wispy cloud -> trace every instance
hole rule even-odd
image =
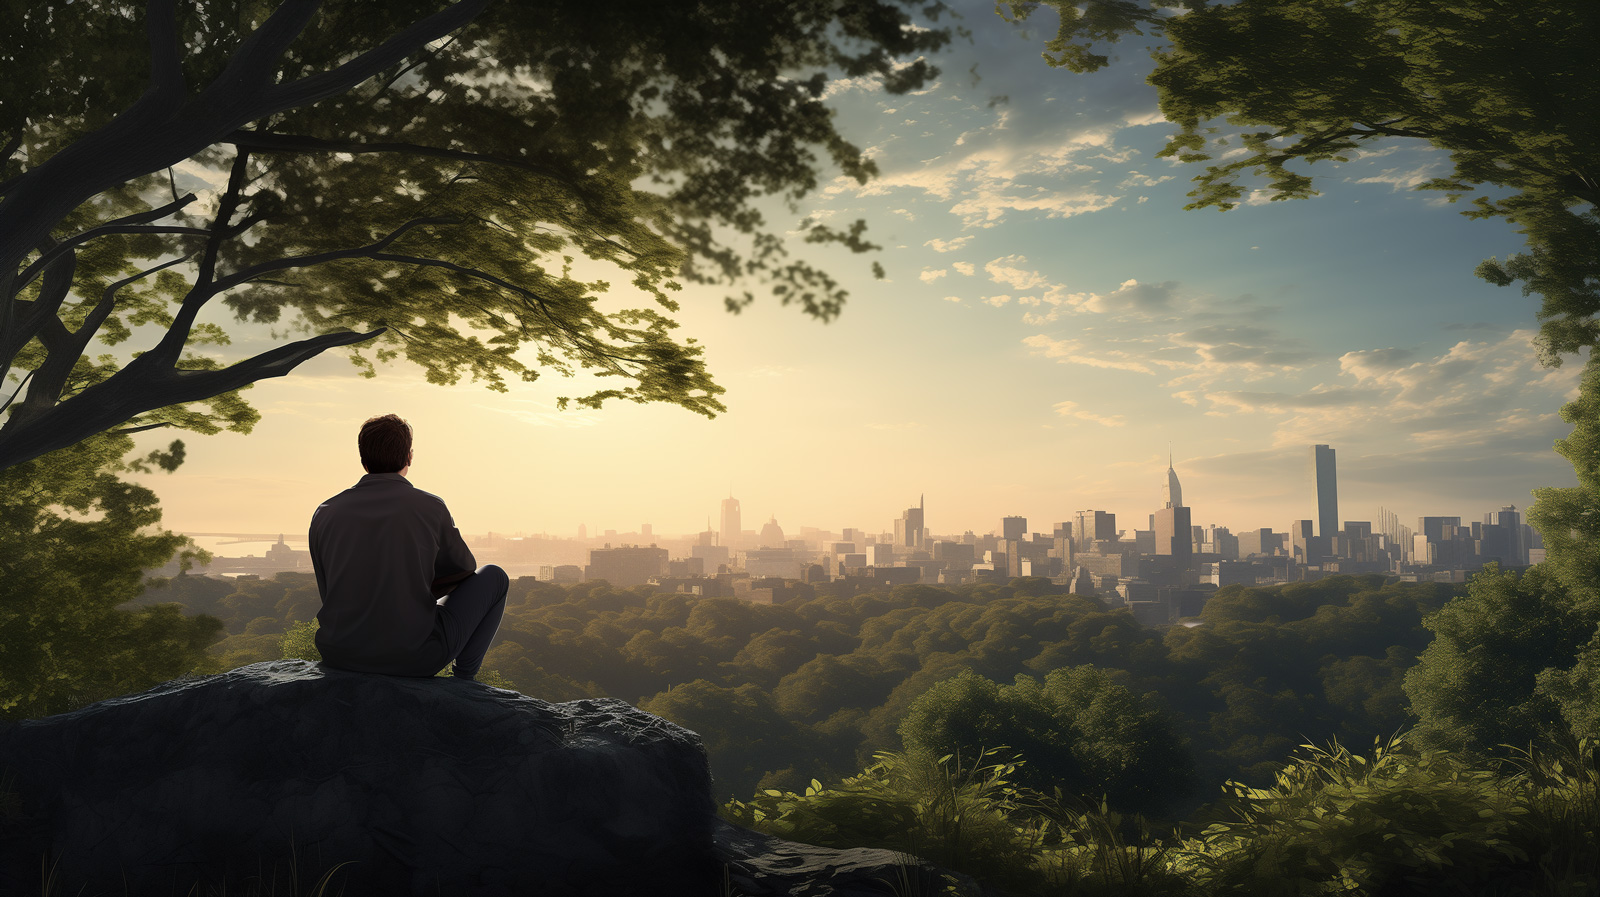
[[[946,253],[957,251],[965,247],[974,238],[971,234],[947,240],[936,238],[925,241],[924,245],[932,248],[935,252]]]
[[[1063,401],[1055,404],[1052,409],[1060,416],[1073,418],[1098,424],[1108,427],[1122,427],[1126,425],[1126,418],[1121,415],[1099,415],[1079,408],[1076,402],[1069,401]]]
[[[1088,351],[1079,341],[1054,339],[1042,334],[1036,334],[1023,338],[1022,343],[1030,348],[1034,353],[1063,364],[1071,364],[1149,374],[1154,372],[1148,365],[1127,353],[1116,350]]]
[[[1212,411],[1224,414],[1259,414],[1279,416],[1273,440],[1279,445],[1362,438],[1390,443],[1396,450],[1480,444],[1529,434],[1547,450],[1552,435],[1562,429],[1556,408],[1573,394],[1580,371],[1576,367],[1551,370],[1541,367],[1532,344],[1533,330],[1517,330],[1497,341],[1460,341],[1443,353],[1425,356],[1412,349],[1397,347],[1351,350],[1340,355],[1332,379],[1298,392],[1213,389],[1188,397],[1197,404],[1202,397]]]

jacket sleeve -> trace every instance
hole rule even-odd
[[[475,572],[477,568],[474,556],[465,543],[457,527],[447,512],[443,521],[439,551],[434,566],[434,579],[438,579],[465,572],[470,573]]]

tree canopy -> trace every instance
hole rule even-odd
[[[12,384],[0,437],[0,469],[102,432],[169,426],[204,432],[248,430],[258,417],[237,391],[342,345],[363,369],[403,356],[441,385],[468,377],[503,391],[508,380],[587,371],[617,380],[573,400],[594,408],[609,399],[672,402],[709,417],[723,408],[696,341],[674,337],[675,292],[686,282],[768,287],[781,300],[825,320],[838,313],[846,293],[828,273],[794,256],[766,217],[775,201],[793,208],[829,165],[864,181],[875,169],[836,129],[820,95],[831,75],[876,76],[890,92],[915,88],[936,72],[921,56],[950,40],[937,1],[857,0],[817,5],[773,0],[707,4],[397,0],[390,2],[112,0],[71,10],[40,1],[8,5],[0,67],[0,356]],[[276,347],[226,364],[203,347],[228,343],[227,315],[273,326]],[[810,220],[799,225],[800,240],[869,251],[862,221],[837,230]],[[93,342],[134,349],[132,361],[88,351]],[[625,280],[622,298],[605,304],[609,276]],[[733,311],[754,299],[748,288],[727,299]]]
[[[144,570],[161,566],[188,543],[186,538],[167,532],[148,533],[161,517],[153,492],[116,476],[126,470],[175,469],[184,461],[181,442],[137,460],[126,460],[134,445],[128,436],[101,436],[0,472],[0,646],[0,721],[42,717],[151,686],[191,671],[206,659],[206,649],[224,629],[216,616],[184,614],[177,603],[119,608],[145,591]],[[179,559],[185,567],[195,553],[184,550]]]

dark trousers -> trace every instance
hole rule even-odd
[[[489,564],[481,567],[455,587],[448,595],[437,600],[439,621],[442,625],[446,659],[455,663],[454,676],[471,679],[476,676],[502,619],[510,578],[500,566]]]

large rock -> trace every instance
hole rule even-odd
[[[888,850],[837,850],[790,842],[716,820],[706,757],[697,735],[615,699],[553,703],[450,678],[416,679],[344,672],[300,660],[252,664],[217,676],[176,680],[137,695],[100,702],[75,712],[0,729],[0,894],[165,895],[239,893],[308,895],[331,868],[328,895],[649,895],[711,897],[876,897],[900,893],[981,893],[971,881]],[[48,889],[41,879],[41,859],[50,867]]]
[[[209,677],[176,680],[148,691],[0,731],[0,763],[14,793],[0,847],[0,893],[40,893],[41,858],[54,862],[57,894],[163,894],[206,893],[225,880],[234,894],[254,875],[277,884],[260,892],[289,893],[291,856],[300,894],[309,894],[319,875],[342,862],[327,893],[405,895],[716,895],[723,885],[723,865],[712,852],[714,812],[706,757],[697,735],[617,700],[597,699],[554,704],[476,683],[349,673],[302,661],[273,661]]]

